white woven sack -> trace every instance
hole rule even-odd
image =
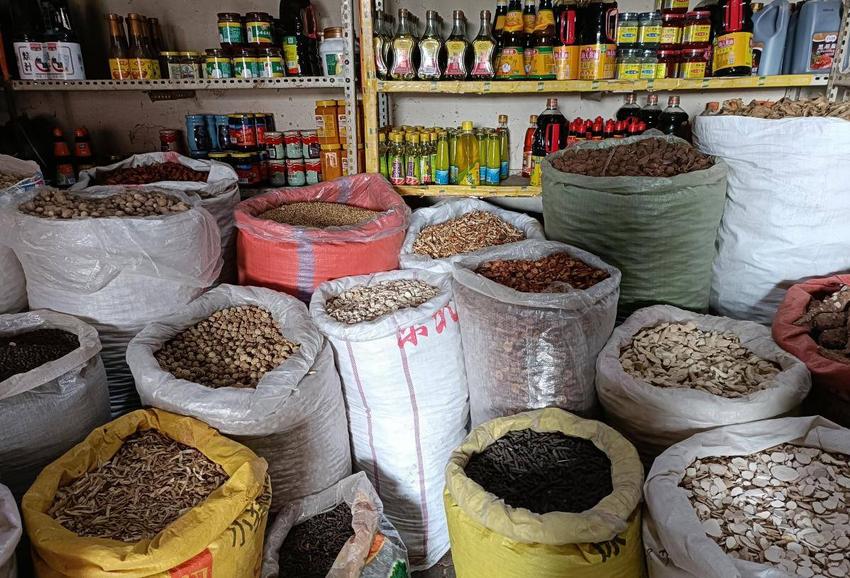
[[[117,415],[138,407],[132,385],[132,378],[124,361],[125,347],[130,338],[146,324],[169,315],[188,303],[214,282],[221,268],[219,229],[210,213],[198,206],[198,199],[175,190],[166,192],[188,203],[193,208],[182,213],[140,218],[117,217],[62,220],[30,216],[16,210],[17,205],[31,198],[35,191],[16,196],[16,204],[4,211],[4,219],[12,225],[11,245],[24,267],[30,307],[50,309],[76,316],[95,326],[105,347],[103,355],[113,397],[113,413]],[[100,199],[121,191],[124,187],[108,187],[95,192],[77,191],[72,194]]]
[[[487,250],[456,261],[454,268],[454,292],[459,314],[470,394],[470,410],[473,427],[494,418],[553,406],[592,418],[597,405],[594,385],[596,357],[608,339],[615,323],[621,275],[619,270],[591,254],[569,245],[552,241],[528,240]],[[529,293],[517,291],[475,273],[475,269],[484,262],[495,260],[530,260],[561,252],[565,252],[589,265],[608,272],[609,277],[586,290],[557,293]]]
[[[670,306],[659,305],[638,310],[616,329],[597,359],[596,388],[610,423],[634,443],[644,456],[654,457],[670,446],[699,432],[724,426],[780,417],[796,409],[805,398],[812,386],[809,371],[801,361],[783,350],[772,340],[769,329],[757,323],[697,314]],[[635,334],[646,328],[653,327],[667,322],[676,323],[692,322],[703,331],[732,332],[739,337],[743,346],[762,358],[779,364],[782,370],[759,391],[737,398],[727,398],[690,388],[670,388],[656,387],[625,372],[619,360],[621,350],[630,344]]]
[[[442,273],[451,273],[452,263],[464,257],[479,255],[481,251],[473,252],[441,259],[434,259],[428,256],[414,253],[413,246],[422,229],[456,218],[473,211],[483,211],[491,213],[522,231],[528,239],[545,239],[542,225],[535,219],[525,214],[502,209],[483,201],[469,198],[442,201],[431,207],[421,208],[413,212],[400,255],[400,269],[425,269]]]
[[[7,487],[0,485],[0,578],[17,578],[15,551],[23,532],[21,518],[16,505],[15,499]]]
[[[178,190],[188,194],[195,193],[201,197],[200,206],[210,212],[217,221],[221,236],[221,251],[224,261],[221,276],[223,282],[235,281],[235,225],[233,209],[241,201],[237,175],[231,166],[216,161],[193,159],[172,151],[138,154],[111,165],[89,169],[80,173],[78,181],[71,190],[93,189],[97,190],[101,189],[96,184],[99,176],[116,170],[169,162],[178,163],[196,171],[207,172],[208,176],[205,182],[183,181],[165,181],[153,183],[149,185],[121,185],[127,187],[145,190],[152,186],[158,189]]]
[[[109,397],[104,369],[99,356],[101,345],[94,328],[68,315],[41,310],[11,315],[0,315],[0,335],[18,334],[39,329],[56,328],[78,335],[79,347],[71,353],[25,373],[14,375],[0,383],[0,479],[20,499],[43,468],[86,437],[91,431],[109,420]]]
[[[351,473],[351,459],[343,396],[330,349],[314,325],[304,304],[295,298],[269,289],[220,285],[197,299],[167,319],[149,325],[133,339],[127,349],[127,359],[142,401],[145,405],[197,418],[249,447],[269,463],[274,510],[289,502],[325,489]],[[212,388],[175,377],[161,368],[154,355],[168,341],[185,329],[224,308],[249,305],[262,307],[271,313],[283,335],[300,345],[297,352],[261,378],[256,388]]]
[[[443,505],[444,469],[452,452],[465,436],[468,417],[467,387],[458,321],[448,276],[420,270],[409,270],[350,277],[324,283],[318,287],[312,298],[310,309],[317,326],[332,344],[345,393],[356,469],[365,472],[383,502],[385,514],[402,536],[413,570],[426,569],[438,561],[450,548]],[[439,295],[418,307],[402,309],[372,321],[349,325],[335,321],[326,312],[326,301],[353,287],[400,279],[417,279],[438,288]]]
[[[697,434],[671,447],[656,459],[644,485],[644,495],[647,508],[643,520],[643,538],[650,578],[793,578],[792,574],[787,573],[777,566],[744,561],[729,556],[707,535],[683,488],[678,487],[687,469],[695,459],[720,456],[745,456],[785,443],[850,455],[850,431],[820,416],[796,418],[792,417],[728,426]]]
[[[847,184],[850,179],[850,122],[835,118],[792,118],[775,120],[730,116],[701,116],[696,118],[694,128],[695,142],[702,152],[719,157],[728,164],[728,186],[726,206],[718,235],[718,250],[713,269],[711,306],[722,315],[770,324],[786,290],[792,285],[812,276],[822,277],[850,270],[850,229],[846,222],[850,207]]]

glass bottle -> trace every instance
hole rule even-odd
[[[76,174],[94,168],[95,164],[93,160],[93,155],[90,136],[86,128],[81,127],[74,130],[74,157]]]
[[[155,72],[153,60],[148,44],[146,29],[147,28],[144,16],[132,13],[127,16],[129,35],[129,52],[131,77],[134,79],[149,80],[154,78]]]
[[[531,63],[534,53],[533,42],[534,44],[534,32],[536,24],[536,12],[534,4],[534,0],[525,0],[523,15],[523,31],[524,35],[523,52],[523,63],[525,75],[528,76],[531,68]]]
[[[57,80],[81,80],[86,78],[81,48],[70,20],[70,11],[66,0],[53,0],[49,2],[42,2],[41,7],[45,33],[44,37],[49,68],[49,78]]]
[[[529,126],[526,130],[524,141],[523,154],[523,159],[521,173],[522,177],[531,177],[532,155],[532,150],[534,138],[537,128],[538,115],[531,115],[529,119]]]
[[[390,176],[390,182],[395,185],[401,185],[405,184],[406,177],[405,154],[403,135],[397,132],[390,132],[390,145],[388,151],[388,159],[387,163]]]
[[[470,121],[463,121],[462,126],[462,132],[458,138],[457,147],[457,157],[456,161],[458,173],[458,184],[466,186],[476,186],[480,185],[480,162],[477,138],[473,131],[473,123]]]
[[[153,59],[155,60],[158,67],[158,78],[162,78],[162,70],[166,69],[163,59],[161,57],[161,53],[167,50],[163,38],[160,23],[158,18],[148,18],[148,36],[150,40],[150,46]]]
[[[391,70],[393,62],[393,55],[392,40],[394,36],[395,24],[395,17],[391,14],[385,13],[384,31],[384,35],[386,39],[383,50],[384,52],[384,60],[388,69],[388,78],[389,76],[389,70]]]
[[[129,50],[123,24],[123,17],[117,14],[112,13],[107,15],[107,19],[109,28],[109,48],[108,57],[109,61],[110,75],[113,80],[125,80],[131,78],[129,55]]]
[[[567,120],[559,110],[557,98],[549,98],[547,102],[547,108],[538,118],[536,131],[532,149],[531,184],[537,186],[541,185],[542,169],[542,162],[546,155],[557,151],[565,146],[567,134]]]
[[[438,132],[433,130],[430,134],[430,146],[431,168],[431,182],[436,184],[437,158],[437,154]]]
[[[304,33],[304,22],[302,18],[302,11],[304,4],[302,0],[281,0],[280,7],[280,31],[285,67],[287,76],[298,77],[309,75],[309,64],[307,39]]]
[[[421,140],[419,149],[420,153],[419,160],[420,183],[424,185],[433,184],[432,173],[432,163],[430,134],[428,131],[420,134],[420,140]]]
[[[390,176],[388,168],[388,151],[387,136],[385,132],[379,132],[378,137],[378,149],[379,171],[381,175],[388,179]]]
[[[540,0],[539,8],[536,19],[536,24],[531,43],[532,50],[529,70],[527,72],[529,78],[544,80],[555,79],[554,47],[556,42],[556,36],[554,12],[551,0]]]
[[[496,73],[497,78],[504,79],[525,79],[524,56],[525,36],[523,32],[522,5],[521,0],[509,0],[508,13],[505,20],[505,25],[501,37],[501,46]]]
[[[53,132],[54,137],[53,156],[55,170],[53,175],[54,181],[54,185],[58,188],[66,188],[70,187],[76,183],[76,179],[70,149],[65,141],[62,129],[56,127]]]
[[[443,41],[440,34],[439,19],[437,11],[429,9],[426,13],[426,26],[422,37],[418,44],[420,56],[417,77],[422,80],[436,80],[441,78],[442,72],[440,61],[440,55],[443,48]]]
[[[624,105],[617,111],[616,116],[618,121],[624,121],[630,118],[640,118],[640,107],[637,103],[637,97],[635,93],[630,93],[625,96],[624,101]]]
[[[496,39],[500,37],[505,25],[505,21],[508,10],[508,4],[507,0],[497,0],[497,5],[495,15],[495,20],[493,32]]]
[[[307,58],[306,67],[306,75],[311,76],[323,76],[323,70],[319,53],[320,31],[318,24],[318,18],[315,7],[311,5],[308,0],[302,12],[302,17],[304,21],[304,35],[306,39],[306,54]]]
[[[690,141],[691,137],[691,129],[689,119],[689,115],[680,106],[680,97],[675,95],[669,97],[667,106],[659,117],[657,128],[666,134],[676,136],[686,140]]]
[[[472,42],[473,64],[470,76],[474,79],[492,79],[495,75],[495,68],[496,44],[492,33],[490,21],[491,14],[489,10],[482,10],[480,14],[480,25],[478,34]]]
[[[639,119],[646,124],[646,130],[658,127],[659,119],[662,111],[658,103],[658,94],[649,94],[647,97],[647,104],[640,110]]]
[[[469,42],[466,37],[466,21],[465,16],[462,10],[453,10],[453,26],[452,31],[445,44],[446,50],[446,66],[444,74],[444,79],[457,80],[465,80],[468,76],[471,68],[473,55]]]
[[[500,180],[504,180],[508,178],[509,174],[510,148],[509,142],[508,115],[498,115],[499,126],[497,132],[499,139],[500,163]]]
[[[439,185],[445,185],[449,184],[449,170],[450,168],[448,135],[446,131],[439,131],[436,150],[435,177],[435,183]]]
[[[392,42],[393,63],[390,69],[390,77],[394,80],[413,80],[416,75],[416,70],[414,64],[414,48],[416,43],[413,34],[409,11],[402,7],[399,11],[398,27]]]
[[[480,184],[486,183],[486,178],[488,158],[488,153],[489,139],[488,141],[489,132],[487,129],[481,128],[474,131],[478,143],[479,159],[479,180]]]
[[[389,68],[384,58],[385,54],[385,44],[391,41],[385,35],[384,11],[379,9],[375,11],[375,23],[373,37],[373,47],[375,62],[376,77],[385,81],[388,77]]]
[[[420,138],[418,133],[414,132],[409,132],[406,137],[405,150],[405,171],[406,175],[405,182],[406,185],[420,185],[421,181],[420,148],[419,144]]]
[[[457,163],[458,147],[459,133],[461,132],[457,129],[449,129],[448,133],[449,153],[449,179],[451,185],[458,185],[458,167]]]

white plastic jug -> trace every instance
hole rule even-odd
[[[812,73],[817,74],[828,74],[832,66],[833,59],[837,49],[840,24],[841,0],[807,0],[800,10],[795,33],[793,59],[790,72],[794,74]]]
[[[791,13],[791,6],[788,0],[775,0],[752,16],[753,28],[753,75],[776,75],[781,74],[783,56]]]

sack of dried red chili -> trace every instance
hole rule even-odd
[[[235,215],[238,230],[237,257],[240,284],[266,287],[289,293],[307,302],[317,286],[323,282],[343,277],[398,269],[400,250],[410,218],[410,209],[384,178],[374,174],[361,174],[300,188],[275,190],[251,198],[237,205]]]
[[[787,291],[774,319],[771,334],[778,345],[805,363],[812,375],[812,391],[806,403],[810,411],[824,416],[850,428],[850,357],[843,355],[821,345],[817,340],[823,342],[823,333],[829,330],[816,316],[809,320],[806,314],[814,311],[813,300],[819,300],[834,294],[843,287],[850,285],[850,275],[837,275],[829,277],[813,279],[794,285]],[[847,323],[843,327],[843,339],[847,340]],[[846,308],[830,312],[845,315]]]

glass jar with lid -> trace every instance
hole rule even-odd
[[[343,37],[343,29],[340,27],[329,27],[324,29],[324,35],[319,47],[319,52],[322,64],[322,69],[325,76],[341,76],[344,74],[345,52],[345,41]]]
[[[234,50],[232,54],[232,60],[234,75],[235,78],[248,79],[257,78],[259,75],[259,68],[256,50],[246,47],[239,47]]]
[[[281,78],[285,76],[282,49],[275,47],[265,46],[257,49],[257,67],[258,77],[263,78]]]
[[[237,13],[226,12],[217,14],[218,22],[219,41],[222,47],[240,45],[245,43],[245,35],[241,15]]]
[[[636,12],[622,12],[618,14],[617,25],[617,46],[626,48],[635,46],[638,42],[639,22],[639,14]]]
[[[617,50],[616,78],[623,80],[636,80],[640,79],[641,63],[642,50],[631,48],[622,48]]]
[[[662,21],[660,12],[647,12],[640,14],[639,21],[638,43],[643,48],[656,48],[659,46],[661,35]]]
[[[245,15],[245,27],[247,43],[256,47],[260,46],[273,44],[273,22],[274,20],[270,14],[262,12],[251,12]]]
[[[684,26],[682,43],[684,48],[690,48],[692,49],[708,47],[711,39],[711,13],[707,10],[696,10],[686,14]]]
[[[680,13],[674,13],[663,13],[661,17],[662,23],[660,42],[660,49],[674,49],[679,48],[682,42],[685,19],[685,15]]]
[[[233,77],[233,71],[231,59],[223,49],[207,49],[205,56],[204,78],[213,79],[224,79]]]
[[[710,58],[710,52],[703,48],[688,48],[682,50],[681,61],[679,66],[678,77],[685,79],[700,79],[707,77],[708,65]]]
[[[657,59],[656,74],[655,78],[677,78],[678,72],[681,56],[681,50],[676,50],[662,49],[657,52]]]
[[[180,70],[180,78],[190,80],[188,79],[194,80],[201,79],[203,76],[202,70],[205,63],[205,58],[201,53],[192,51],[179,52]]]
[[[644,80],[649,80],[654,79],[656,74],[657,58],[655,50],[647,49],[643,49],[639,57],[640,68],[639,79]]]

